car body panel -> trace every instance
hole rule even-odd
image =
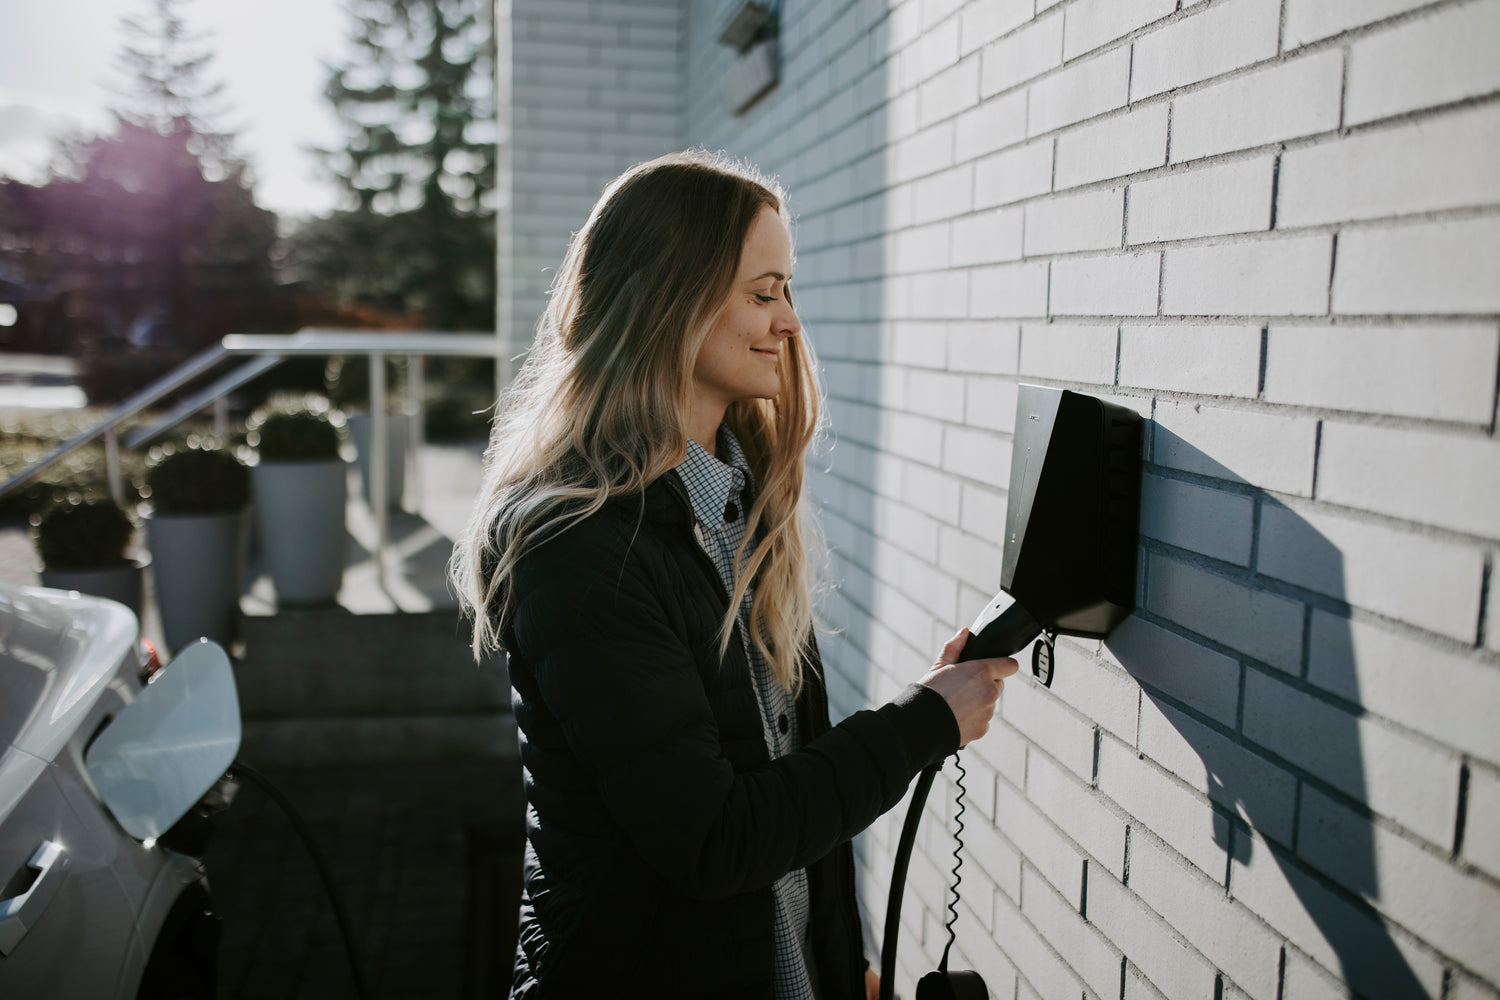
[[[56,591],[0,586],[0,840],[0,902],[27,891],[28,862],[43,844],[57,844],[67,857],[54,894],[31,913],[18,940],[0,958],[0,997],[133,999],[168,915],[187,887],[207,885],[201,866],[192,858],[130,837],[104,806],[83,762],[88,745],[140,692],[138,624],[133,612],[113,602]]]

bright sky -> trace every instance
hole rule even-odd
[[[258,202],[282,215],[321,213],[334,207],[337,195],[331,181],[319,179],[317,162],[303,147],[337,143],[343,136],[321,92],[326,79],[323,64],[343,58],[348,19],[339,0],[191,0],[180,8],[185,21],[214,53],[206,79],[223,82],[229,112],[219,124],[238,135],[236,149],[253,164]],[[51,136],[77,128],[102,132],[112,121],[106,111],[123,82],[114,62],[122,41],[118,27],[121,16],[146,12],[147,0],[0,0],[0,173],[32,182],[40,181],[51,158]]]

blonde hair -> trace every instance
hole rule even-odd
[[[684,460],[695,361],[704,340],[728,302],[750,224],[767,205],[789,220],[780,188],[752,168],[700,150],[665,156],[630,169],[609,185],[567,250],[529,356],[500,406],[486,453],[483,488],[469,525],[456,548],[449,574],[473,623],[474,655],[497,649],[515,602],[510,583],[518,561],[539,543],[596,512],[612,497],[636,494]],[[732,592],[720,631],[720,657],[728,651],[738,608],[753,582],[751,639],[784,689],[798,691],[809,655],[813,616],[810,562],[804,535],[811,527],[803,502],[804,456],[818,430],[820,401],[814,357],[803,335],[790,338],[781,352],[777,396],[732,403],[724,419],[743,447],[757,488],[744,541],[734,556]]]

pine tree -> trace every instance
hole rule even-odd
[[[203,37],[190,31],[181,11],[187,0],[147,0],[147,11],[121,18],[120,27],[125,39],[115,61],[125,80],[125,87],[118,92],[126,103],[112,110],[118,122],[164,135],[188,136],[187,146],[213,175],[238,175],[246,165],[233,151],[233,136],[217,127],[217,122],[226,112],[223,101],[224,83],[206,79],[213,52],[205,46]]]
[[[318,151],[348,200],[346,209],[306,225],[296,239],[302,265],[315,277],[342,290],[346,297],[421,316],[432,329],[489,328],[493,322],[494,298],[493,196],[495,152],[494,57],[489,4],[483,0],[351,0],[353,59],[331,70],[325,93],[350,133],[344,149]]]

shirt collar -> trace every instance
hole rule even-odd
[[[724,523],[726,507],[732,495],[741,493],[750,481],[746,460],[740,444],[726,425],[721,425],[718,432],[717,449],[728,461],[722,461],[689,437],[686,457],[676,468],[686,488],[695,519],[706,525],[717,526]]]

